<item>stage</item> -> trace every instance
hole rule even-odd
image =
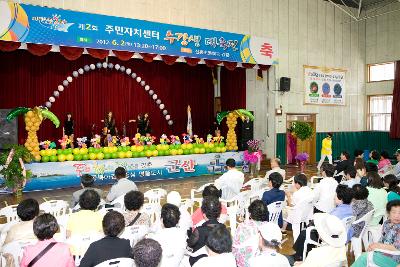
[[[94,175],[96,185],[103,185],[115,183],[114,170],[118,167],[122,167],[126,168],[128,174],[128,178],[133,181],[149,181],[171,179],[180,179],[190,177],[206,175],[214,175],[223,174],[225,162],[228,158],[234,158],[239,166],[243,166],[243,152],[226,152],[224,153],[218,153],[166,156],[146,158],[134,158],[99,160],[36,163],[27,164],[26,168],[32,171],[33,177],[27,183],[23,192],[48,190],[80,186],[80,176],[86,173]],[[0,176],[0,183],[4,182]]]

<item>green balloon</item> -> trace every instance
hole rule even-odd
[[[88,150],[89,153],[93,153],[94,152],[94,148],[92,147],[91,146]]]
[[[58,160],[57,156],[56,155],[52,155],[51,157],[50,155],[50,161],[53,162],[57,162]]]
[[[111,154],[111,158],[116,159],[114,158],[118,158],[118,153],[115,152]]]
[[[170,150],[165,150],[164,155],[165,153],[165,157],[166,156],[170,155]]]
[[[123,151],[123,147],[119,146],[117,149],[118,153],[119,152]]]
[[[83,160],[82,159],[82,155],[80,154],[75,154],[74,156],[74,160],[77,161]]]
[[[111,158],[111,154],[109,153],[104,153],[104,159],[110,159]]]
[[[159,150],[158,152],[158,156],[164,156],[165,155],[165,151],[163,150]]]
[[[205,153],[210,153],[211,152],[210,148],[205,148]]]
[[[144,151],[143,151],[139,153],[139,157],[145,157],[146,156]]]
[[[82,160],[88,160],[89,159],[89,155],[87,154],[83,154],[82,156]]]
[[[63,150],[61,149],[57,149],[57,154],[59,155],[63,154]]]
[[[41,159],[42,162],[48,162],[50,159],[50,157],[48,156],[43,156]]]
[[[136,151],[132,153],[133,157],[139,157],[140,153]]]
[[[225,147],[225,143],[223,142],[222,141],[219,145],[219,147]]]

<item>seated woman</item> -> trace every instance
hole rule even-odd
[[[377,243],[369,244],[368,251],[373,251],[377,249],[392,251],[400,251],[400,200],[394,200],[387,203],[386,210],[388,213],[388,219],[384,222],[382,230],[382,235],[380,241]],[[385,267],[396,267],[400,262],[400,255],[394,256],[389,254],[385,254],[380,252],[373,252],[373,261],[375,265]],[[361,267],[367,266],[368,258],[368,252],[361,254],[361,256],[353,263],[352,267]]]
[[[359,219],[370,211],[373,210],[373,206],[371,202],[367,199],[369,194],[368,190],[364,187],[359,184],[357,184],[352,187],[354,195],[354,198],[351,204],[353,214],[356,218],[355,220]],[[352,231],[353,229],[352,237],[359,237],[364,226],[364,222],[354,225],[352,225]]]
[[[272,189],[269,190],[264,192],[262,197],[262,201],[268,206],[268,205],[278,201],[284,201],[285,199],[285,193],[284,191],[279,189],[283,183],[283,179],[282,175],[277,172],[275,172],[270,174],[269,178],[268,187]],[[278,223],[281,228],[283,224],[283,222],[282,211],[281,213],[278,220]]]
[[[53,215],[46,213],[36,217],[33,223],[33,231],[39,241],[34,245],[30,245],[25,247],[20,265],[22,267],[30,266],[39,267],[47,267],[51,266],[66,267],[76,267],[68,245],[64,243],[58,242],[53,238],[54,235],[59,229],[57,221]]]
[[[258,239],[259,227],[267,222],[268,218],[268,212],[266,204],[260,200],[254,200],[250,205],[248,209],[250,215],[250,219],[240,224],[239,225],[236,231],[236,234],[233,241],[233,249],[232,251],[236,259],[236,264],[240,267],[249,266],[248,262],[250,258],[254,256],[258,246]]]
[[[205,187],[202,193],[203,200],[206,197],[210,196],[214,196],[218,198],[218,200],[221,196],[221,191],[214,186],[214,185],[210,185]],[[192,215],[192,219],[193,225],[194,227],[202,225],[205,222],[201,208],[198,208]],[[221,216],[217,220],[221,223],[225,223],[225,222],[227,218],[227,209],[225,205],[221,204]]]
[[[367,173],[368,183],[367,188],[369,192],[368,199],[372,204],[374,208],[374,215],[369,224],[371,226],[377,226],[385,214],[385,209],[387,202],[387,193],[385,189],[383,187],[383,183],[380,176],[379,176],[377,172],[369,172]]]
[[[370,158],[367,162],[368,164],[369,162],[373,163],[378,166],[379,162],[379,161],[381,157],[378,151],[374,150],[372,150],[369,155],[369,159]]]
[[[138,191],[129,191],[129,192],[125,194],[124,199],[125,208],[128,210],[124,215],[125,222],[125,226],[140,225],[144,225],[150,227],[151,223],[150,221],[150,217],[145,213],[140,213],[140,209],[141,209],[144,203],[144,195],[142,192]]]
[[[378,170],[386,169],[385,168],[385,167],[390,166],[391,166],[391,161],[389,159],[389,153],[386,151],[382,151],[380,155],[380,160],[378,164]]]
[[[102,224],[103,230],[105,237],[99,240],[92,243],[89,247],[85,254],[80,263],[80,267],[91,267],[101,263],[108,260],[119,258],[131,258],[131,252],[130,241],[125,239],[121,239],[117,236],[123,231],[125,227],[125,223],[124,218],[122,214],[116,211],[110,211],[103,217]]]
[[[384,184],[387,189],[388,187],[388,193],[387,198],[388,202],[394,200],[400,200],[400,192],[399,181],[396,177],[395,175],[391,174],[384,176]]]

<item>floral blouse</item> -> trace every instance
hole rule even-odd
[[[366,199],[362,199],[364,200],[353,200],[352,205],[351,203],[353,215],[357,218],[355,220],[359,219],[367,213],[372,210],[373,210],[373,206],[371,202]],[[363,228],[365,223],[361,222],[355,225],[352,225],[353,233],[352,237],[359,237]]]
[[[392,245],[397,249],[400,250],[400,224],[393,224],[388,220],[384,222],[383,226],[381,239],[380,239],[379,243],[387,244]],[[400,256],[394,256],[385,254],[385,256],[391,257],[394,260],[398,263],[400,262]]]
[[[258,227],[265,222],[251,220],[242,223],[238,226],[233,242],[233,249],[232,251],[236,259],[237,267],[249,267],[249,259],[254,256],[257,251],[258,247],[258,239],[259,241]]]
[[[134,224],[135,225],[145,225],[150,227],[151,225],[150,218],[148,215],[148,214],[142,212],[140,216],[136,221]],[[139,211],[128,211],[127,213],[123,214],[125,221],[125,226],[128,226],[134,219],[137,216],[138,212]]]

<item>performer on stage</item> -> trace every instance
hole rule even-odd
[[[107,130],[107,133],[112,134],[110,135],[115,136],[116,134],[115,119],[112,112],[111,111],[107,113],[104,120],[101,121],[104,123],[104,128],[108,129]]]
[[[142,114],[138,114],[137,121],[137,133],[139,133],[143,136],[147,136],[145,135],[151,132],[151,131],[149,119],[148,113],[145,113],[144,116]],[[136,120],[131,120],[128,122],[136,122]]]
[[[152,130],[151,129],[149,117],[149,115],[150,114],[146,113],[144,115],[144,119],[143,117],[145,124],[145,132],[146,134],[150,134]]]
[[[68,140],[69,138],[71,142],[70,144],[71,148],[74,148],[74,122],[72,116],[72,114],[68,112],[66,115],[66,118],[64,122],[63,132],[63,136],[68,136]]]
[[[332,164],[332,133],[328,133],[326,138],[323,139],[322,143],[321,154],[321,158],[319,162],[317,167],[319,171],[326,157],[328,157],[329,163]]]

